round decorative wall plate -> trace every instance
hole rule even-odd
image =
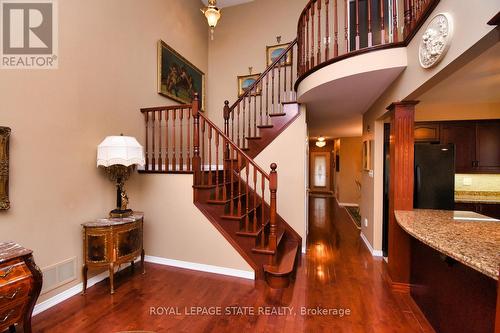
[[[441,61],[448,50],[450,45],[453,32],[453,24],[452,17],[447,13],[441,13],[436,15],[430,20],[422,37],[419,48],[419,57],[420,65],[424,68],[429,68],[434,66]]]

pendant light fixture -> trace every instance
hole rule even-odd
[[[315,144],[316,146],[321,148],[325,146],[326,145],[325,138],[323,136],[319,136]]]
[[[213,40],[214,34],[214,30],[221,16],[221,11],[216,5],[216,0],[208,0],[208,6],[203,9],[201,9],[202,12],[205,16],[209,25],[211,34],[211,40]]]

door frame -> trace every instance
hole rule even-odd
[[[319,151],[317,152],[310,152],[310,156],[309,177],[310,191],[317,192],[331,192],[331,152],[327,151]],[[326,176],[326,187],[314,187],[314,169],[315,157],[319,155],[326,155],[326,170],[325,168]]]

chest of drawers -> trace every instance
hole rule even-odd
[[[12,332],[16,324],[21,325],[25,333],[31,332],[31,320],[32,312],[41,290],[42,284],[42,273],[34,262],[31,250],[26,249],[15,243],[11,242],[0,243],[0,333],[10,327]]]

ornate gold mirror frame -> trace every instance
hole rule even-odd
[[[0,210],[6,210],[10,208],[9,195],[9,140],[11,129],[7,127],[0,127]]]

